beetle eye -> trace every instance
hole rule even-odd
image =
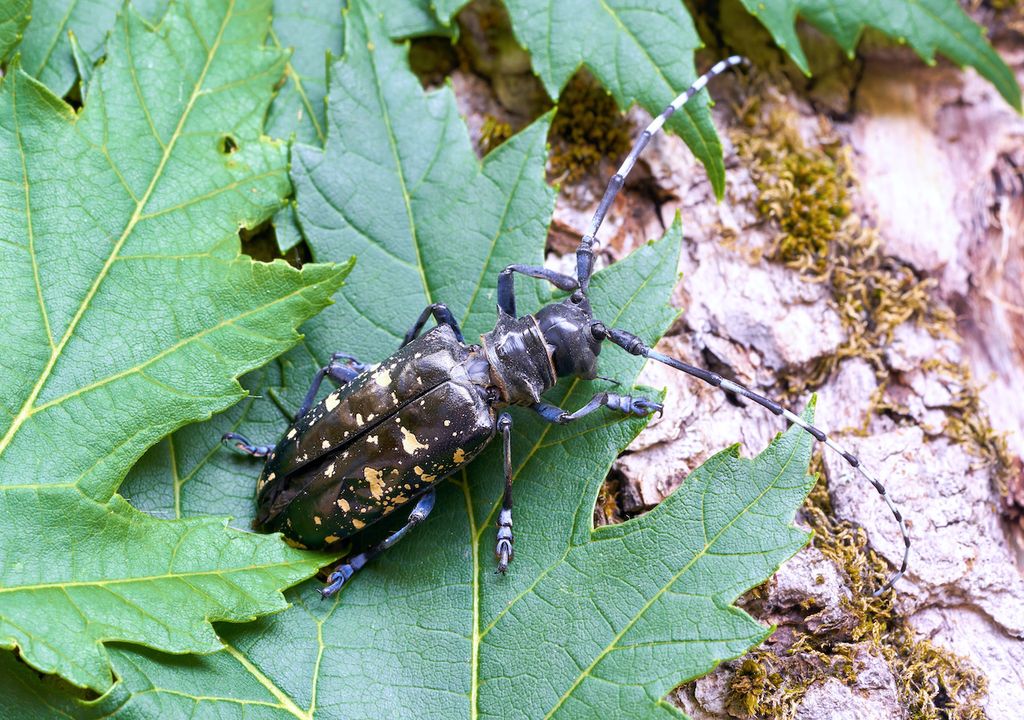
[[[570,301],[575,304],[578,304],[582,302],[584,298],[584,293],[580,290],[575,290],[570,297]]]

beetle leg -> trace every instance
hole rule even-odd
[[[497,524],[497,539],[495,553],[498,564],[496,572],[504,574],[514,556],[512,524],[512,508],[513,504],[512,487],[513,477],[511,463],[511,436],[512,418],[506,411],[500,415],[497,422],[497,428],[502,434],[504,457],[504,469],[505,485],[503,501]]]
[[[435,303],[426,307],[421,313],[413,327],[407,332],[400,347],[403,347],[411,342],[416,338],[431,315],[434,317],[438,325],[448,325],[454,332],[457,339],[460,343],[464,341],[462,333],[457,320],[446,305],[442,303]]]
[[[348,383],[367,368],[368,366],[347,353],[339,352],[333,354],[328,364],[320,369],[315,375],[312,383],[297,414],[296,419],[303,417],[312,406],[324,377],[328,377],[342,385]]]
[[[500,312],[516,318],[516,309],[513,273],[520,273],[534,278],[546,280],[559,289],[566,291],[572,291],[578,289],[579,285],[576,278],[542,267],[515,264],[506,267],[499,274],[497,285],[497,302]]]
[[[326,585],[320,592],[323,599],[335,594],[341,589],[345,582],[370,561],[397,543],[410,530],[425,520],[433,508],[436,496],[436,491],[432,488],[418,500],[405,525],[376,545],[351,557],[328,576]]]
[[[606,407],[624,414],[644,417],[655,412],[662,413],[663,405],[642,397],[635,397],[605,392],[594,394],[592,399],[583,407],[571,413],[559,407],[543,402],[534,404],[530,407],[546,421],[557,424],[566,424],[579,419],[602,407]]]
[[[255,445],[242,435],[233,432],[229,432],[222,435],[221,442],[230,448],[240,453],[255,457],[267,457],[272,451],[274,446],[264,445]]]

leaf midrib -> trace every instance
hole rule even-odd
[[[28,250],[31,260],[37,298],[48,341],[52,353],[54,346],[54,341],[48,313],[43,296],[41,280],[35,245],[34,223],[32,218],[31,205],[31,197],[26,154],[23,143],[17,97],[17,82],[11,83],[12,91],[12,106],[14,118],[14,128],[17,139],[21,163],[24,192],[26,220],[26,227],[28,235]]]
[[[232,656],[249,674],[277,699],[280,708],[290,713],[300,720],[313,720],[315,703],[308,712],[304,711],[296,705],[290,696],[289,696],[258,668],[240,651],[231,644],[225,642],[224,647],[228,654]]]
[[[229,0],[228,8],[223,18],[214,42],[208,51],[205,63],[170,140],[164,148],[164,152],[144,195],[137,201],[135,209],[126,226],[71,321],[60,342],[54,349],[36,384],[0,442],[0,455],[2,455],[19,429],[32,414],[32,409],[63,350],[109,272],[124,245],[142,216],[142,212],[160,179],[173,150],[193,109],[210,67],[217,54],[227,25],[234,12],[235,0]],[[127,12],[123,14],[126,35],[131,32],[128,26],[129,16]]]
[[[145,582],[153,582],[166,579],[186,581],[186,578],[212,576],[228,576],[243,572],[250,572],[256,570],[268,570],[276,568],[290,568],[294,566],[294,560],[283,560],[279,562],[249,565],[226,569],[200,570],[184,572],[169,572],[165,574],[103,580],[64,581],[51,583],[43,583],[5,587],[0,587],[0,594],[16,592],[31,592],[54,589],[63,589],[71,587],[110,587]]]
[[[505,227],[511,207],[518,191],[519,185],[525,175],[526,167],[530,162],[531,158],[529,153],[523,152],[523,159],[514,184],[515,192],[506,194],[506,200],[494,234],[491,239],[486,257],[479,276],[475,285],[462,320],[463,326],[467,322],[473,309],[474,304],[483,286],[487,271]],[[478,174],[475,180],[477,183],[481,179],[486,177],[485,167],[486,159],[478,165]]]
[[[372,52],[368,63],[373,74],[374,86],[377,95],[378,105],[381,109],[381,116],[392,155],[406,211],[410,237],[416,258],[415,266],[420,276],[427,304],[433,303],[431,290],[425,273],[420,246],[419,231],[412,205],[410,192],[405,175],[405,169],[399,152],[398,145],[391,119],[390,106],[385,100],[382,93],[383,83],[378,71],[376,59],[372,56]]]

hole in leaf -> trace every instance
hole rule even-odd
[[[225,134],[218,140],[218,151],[222,154],[229,155],[235,152],[238,148],[238,144],[235,138],[229,134]]]

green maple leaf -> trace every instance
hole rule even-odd
[[[118,649],[112,662],[122,680],[111,693],[89,707],[69,697],[43,692],[26,673],[10,672],[4,696],[82,716],[166,717],[205,716],[286,718],[516,716],[592,717],[594,708],[615,717],[678,716],[662,699],[672,687],[759,642],[769,631],[729,604],[740,592],[760,582],[807,540],[789,521],[812,482],[806,475],[811,439],[802,432],[789,432],[754,460],[741,460],[735,447],[713,457],[655,511],[619,526],[591,529],[595,495],[613,460],[646,423],[602,413],[567,427],[550,426],[528,412],[516,412],[514,432],[517,556],[507,577],[493,573],[494,517],[502,489],[500,449],[494,444],[464,472],[441,484],[435,513],[415,533],[362,571],[335,599],[320,602],[317,580],[288,591],[291,609],[248,625],[218,626],[226,649],[208,656],[170,657],[144,650]],[[539,262],[554,198],[543,182],[545,118],[477,162],[449,90],[425,94],[407,68],[404,49],[390,45],[373,16],[354,3],[347,19],[347,52],[333,68],[325,150],[303,147],[295,151],[299,208],[318,259],[358,252],[362,261],[333,308],[305,325],[306,344],[249,380],[254,397],[205,423],[181,430],[149,452],[124,485],[134,503],[163,517],[215,511],[252,514],[256,464],[218,450],[218,434],[232,429],[269,443],[279,436],[287,422],[277,403],[294,410],[306,390],[315,364],[341,348],[376,362],[392,352],[418,311],[430,300],[448,301],[470,337],[492,326],[496,269],[510,261]],[[654,342],[677,315],[667,302],[677,279],[675,268],[681,235],[679,225],[594,278],[591,297],[599,317]],[[631,385],[643,361],[609,347],[602,357],[602,372]],[[561,382],[549,399],[574,409],[602,384]],[[524,311],[535,308],[549,297],[533,283],[518,284]]]
[[[850,2],[843,0],[742,0],[744,6],[766,26],[776,41],[805,73],[810,74],[810,68],[795,29],[796,17],[800,16],[836,40],[851,57],[865,27],[873,27],[894,38],[910,44],[924,60],[932,64],[937,50],[961,66],[972,66],[995,86],[1003,97],[1017,110],[1021,111],[1021,92],[1014,75],[987,41],[981,28],[969,17],[955,0],[876,0],[862,2]]]
[[[274,213],[288,192],[286,147],[261,136],[262,121],[285,62],[282,52],[262,47],[269,21],[268,0],[195,0],[175,6],[155,29],[129,8],[120,14],[80,115],[15,65],[0,87],[0,303],[5,308],[0,335],[0,511],[6,521],[0,535],[5,554],[0,591],[0,647],[17,648],[26,663],[81,686],[103,691],[113,683],[105,642],[136,642],[172,652],[208,652],[221,648],[209,621],[243,621],[287,606],[279,590],[311,575],[325,557],[284,548],[278,539],[225,528],[223,519],[191,519],[169,524],[134,510],[115,493],[125,473],[150,445],[181,426],[226,409],[246,394],[234,377],[265,363],[300,340],[294,328],[326,305],[348,271],[348,265],[309,265],[299,272],[282,262],[262,265],[240,254],[238,227],[253,227]]]
[[[268,42],[291,53],[285,65],[285,79],[270,105],[265,130],[270,136],[285,139],[293,137],[301,142],[322,144],[324,139],[324,104],[327,58],[340,53],[343,34],[341,4],[338,0],[298,4],[293,0],[274,0],[272,22]],[[24,60],[24,69],[41,80],[59,95],[64,95],[78,76],[87,86],[93,64],[102,54],[104,37],[112,29],[117,12],[125,0],[95,0],[89,8],[74,0],[35,0],[38,9],[21,50]],[[289,202],[276,213],[273,220],[280,249],[284,252],[303,241],[303,237],[295,215],[294,204]],[[157,23],[164,15],[171,0],[135,0],[132,7],[151,23]],[[3,56],[3,45],[0,41],[0,60]],[[4,26],[0,18],[0,39]]]
[[[32,4],[32,0],[8,0],[0,9],[0,62],[6,61],[11,52],[21,41],[23,32],[29,21]]]

